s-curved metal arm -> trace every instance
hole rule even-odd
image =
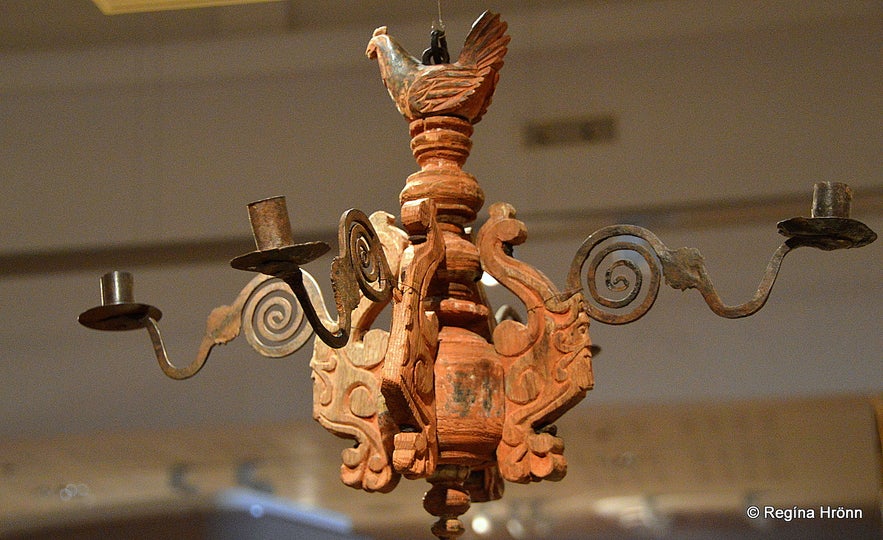
[[[111,272],[101,277],[102,304],[81,314],[78,322],[92,329],[115,331],[147,329],[159,367],[168,377],[179,380],[190,378],[203,368],[214,346],[228,343],[237,337],[244,326],[246,338],[254,350],[266,357],[278,358],[290,355],[306,344],[313,333],[310,325],[303,323],[304,315],[289,286],[279,279],[263,274],[254,277],[240,292],[232,304],[220,306],[212,310],[207,319],[205,332],[194,360],[184,367],[178,367],[171,362],[158,326],[162,313],[153,306],[133,302],[133,278],[128,272]],[[300,286],[307,298],[316,297],[320,306],[324,306],[318,285],[310,274],[304,271],[301,275]],[[322,316],[329,317],[324,310]]]
[[[587,304],[587,313],[595,320],[614,325],[630,323],[642,317],[655,303],[661,276],[665,277],[666,283],[673,288],[682,290],[696,288],[714,313],[724,318],[739,318],[749,316],[760,310],[767,301],[784,258],[792,249],[787,242],[780,245],[771,258],[757,290],[749,301],[736,305],[726,305],[718,294],[708,274],[703,255],[695,248],[668,249],[650,230],[632,225],[616,225],[603,228],[589,236],[578,251],[571,265],[567,280],[568,289],[581,289],[581,276],[584,266],[588,261],[587,278],[588,298],[594,301]],[[607,261],[604,282],[608,292],[620,294],[619,298],[611,298],[599,292],[597,280],[599,268]],[[642,297],[641,303],[628,312],[620,311]],[[646,263],[646,268],[635,261],[635,254]],[[629,236],[628,240],[615,240]]]
[[[215,346],[225,344],[236,338],[244,328],[245,337],[254,350],[263,356],[273,358],[285,357],[295,352],[308,342],[313,333],[311,326],[303,322],[305,314],[309,320],[309,312],[298,310],[298,303],[303,304],[303,300],[293,301],[291,288],[283,281],[267,275],[257,275],[242,289],[232,305],[226,305],[215,308],[209,315],[206,322],[206,329],[195,359],[186,367],[176,367],[169,359],[156,320],[148,316],[142,321],[148,332],[160,367],[168,377],[178,380],[190,378],[201,370]],[[318,285],[309,273],[301,272],[300,288],[306,298],[317,297],[320,305],[324,306]]]
[[[324,301],[320,295],[314,297],[308,293],[303,284],[302,272],[299,268],[296,273],[285,276],[281,278],[290,288],[299,302],[310,325],[320,339],[330,347],[335,348],[341,348],[347,344],[350,334],[352,309],[356,308],[345,303],[338,306],[338,319],[335,327],[329,328],[317,311],[316,305],[319,305],[319,309],[323,309],[325,315],[324,319],[330,319],[329,314],[324,309]]]
[[[133,276],[127,272],[113,271],[102,276],[100,281],[102,301],[101,305],[92,308],[80,314],[78,321],[83,325],[92,329],[110,331],[126,331],[144,328],[148,330],[159,365],[166,375],[174,379],[185,379],[193,376],[204,366],[213,344],[207,331],[196,359],[187,366],[182,368],[177,367],[170,362],[158,328],[157,322],[162,316],[161,310],[153,306],[134,302],[133,285]]]
[[[312,295],[305,290],[300,266],[324,254],[328,249],[327,244],[320,242],[294,244],[291,238],[291,228],[283,197],[275,197],[249,205],[252,227],[258,250],[236,258],[230,264],[235,268],[275,276],[289,285],[301,306],[309,323],[322,341],[332,348],[342,348],[349,341],[351,326],[351,312],[359,305],[360,293],[375,302],[382,302],[390,298],[394,279],[378,236],[368,217],[360,210],[350,209],[342,215],[339,227],[339,254],[332,262],[331,275],[338,320],[329,327],[317,311],[316,301],[324,312],[321,295]]]
[[[360,293],[374,302],[384,302],[390,298],[394,279],[377,233],[366,214],[356,209],[349,209],[341,216],[338,233],[339,255],[332,261],[331,278],[337,312],[337,330],[329,330],[313,309],[309,296],[300,285],[300,274],[284,279],[291,287],[304,309],[308,319],[319,338],[332,348],[340,348],[346,345],[350,337],[352,312],[359,305]]]
[[[203,347],[200,347],[200,351],[195,360],[185,367],[176,367],[169,359],[156,321],[152,318],[146,317],[143,322],[149,334],[158,363],[165,375],[173,379],[180,380],[186,379],[195,375],[204,365],[209,355],[211,347],[203,352],[205,341],[203,341]]]
[[[739,318],[752,315],[765,306],[784,258],[791,250],[806,246],[828,251],[865,246],[875,241],[877,235],[863,223],[849,217],[852,192],[848,185],[835,182],[821,182],[814,185],[811,218],[795,217],[778,223],[778,232],[788,239],[773,253],[754,296],[745,303],[731,306],[724,303],[715,289],[700,251],[693,248],[668,249],[650,230],[632,225],[615,225],[600,229],[586,239],[573,260],[567,279],[568,289],[581,290],[581,276],[584,265],[588,262],[587,278],[588,294],[587,312],[593,319],[610,324],[625,324],[640,319],[656,301],[661,274],[669,286],[682,290],[697,288],[713,313],[726,318]],[[606,267],[604,283],[608,291],[619,295],[613,299],[598,292],[597,272],[606,261]],[[644,300],[630,311],[621,311],[639,298]],[[645,265],[638,264],[642,258]]]
[[[196,359],[184,367],[178,367],[170,361],[157,323],[163,314],[154,306],[134,302],[132,274],[126,272],[112,271],[101,278],[102,304],[81,313],[78,322],[92,329],[118,331],[147,328],[159,367],[169,377],[177,380],[191,378],[204,366],[213,347],[234,340],[244,325],[246,338],[256,351],[266,357],[281,357],[289,355],[304,345],[315,330],[322,341],[334,348],[342,348],[349,341],[352,312],[357,307],[362,295],[375,302],[384,302],[390,298],[394,280],[379,238],[368,217],[354,209],[343,213],[339,227],[340,254],[332,263],[332,281],[337,309],[337,322],[326,325],[331,319],[319,288],[312,276],[298,266],[317,258],[329,250],[323,242],[293,244],[283,197],[254,202],[250,209],[258,250],[236,258],[230,263],[235,268],[259,272],[241,291],[232,305],[217,307],[210,313]],[[309,324],[302,324],[304,317]]]

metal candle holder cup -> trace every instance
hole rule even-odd
[[[852,196],[852,190],[847,184],[836,182],[821,182],[814,185],[813,198],[813,204],[811,213],[811,217],[816,218],[849,218]]]
[[[201,369],[205,362],[212,345],[204,343],[197,358],[185,367],[178,367],[170,362],[157,323],[162,316],[161,310],[151,305],[135,303],[133,291],[133,277],[131,273],[119,271],[113,271],[103,275],[100,280],[101,304],[80,314],[78,321],[86,327],[99,330],[120,331],[146,329],[150,337],[156,358],[162,370],[168,377],[181,380],[191,377]]]
[[[128,272],[115,271],[104,274],[100,279],[100,286],[102,306],[130,303],[134,303],[133,280],[132,274]]]
[[[777,223],[779,233],[787,237],[786,244],[792,248],[804,246],[813,247],[824,250],[831,250],[861,247],[874,242],[877,236],[870,228],[860,221],[850,218],[852,191],[848,184],[836,182],[821,182],[814,185],[811,217],[797,217]]]
[[[147,319],[159,320],[162,316],[161,310],[153,306],[134,302],[134,294],[133,277],[130,272],[113,271],[103,275],[100,279],[101,305],[83,312],[78,319],[81,324],[93,329],[113,331],[122,331],[143,328],[148,324]]]
[[[261,273],[278,277],[282,279],[300,273],[299,266],[316,259],[329,251],[330,247],[327,243],[321,242],[294,243],[292,231],[284,196],[277,196],[247,204],[252,231],[257,250],[231,260],[231,266],[236,269]]]
[[[247,205],[252,231],[257,249],[261,251],[283,248],[294,245],[292,230],[287,209],[286,201],[284,196],[277,196],[253,202]]]

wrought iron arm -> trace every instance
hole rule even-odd
[[[189,378],[196,374],[204,365],[209,355],[213,343],[209,343],[207,347],[205,337],[195,360],[185,367],[176,367],[169,359],[156,321],[152,318],[146,317],[143,322],[149,334],[158,363],[163,372],[172,379],[181,380]]]
[[[575,256],[567,279],[568,289],[579,289],[583,268],[588,261],[587,275],[588,297],[594,301],[587,304],[587,312],[593,319],[609,324],[624,324],[635,321],[648,312],[655,302],[658,292],[660,277],[664,275],[667,285],[682,290],[696,288],[714,313],[724,318],[739,318],[751,315],[761,309],[768,298],[785,255],[792,249],[785,242],[776,250],[752,299],[742,304],[732,306],[724,303],[717,292],[708,274],[704,259],[696,248],[669,249],[649,230],[633,225],[616,225],[603,228],[588,237]],[[616,258],[606,267],[604,283],[608,291],[622,294],[619,298],[608,297],[598,290],[597,274],[601,265],[612,257]],[[625,253],[638,254],[646,264],[645,270]],[[629,306],[643,295],[642,302],[628,312],[618,311]],[[632,240],[605,242],[626,236],[639,238],[642,242]]]
[[[196,358],[186,366],[180,368],[171,362],[157,323],[163,314],[153,305],[134,303],[132,275],[126,272],[111,272],[101,277],[102,304],[79,315],[79,323],[93,329],[117,331],[147,328],[159,367],[168,377],[181,380],[192,377],[203,367],[214,345],[225,344],[237,337],[244,324],[246,338],[256,351],[266,357],[282,357],[291,354],[306,343],[314,329],[323,342],[334,348],[344,347],[349,339],[352,312],[358,305],[361,293],[373,302],[383,302],[390,299],[393,279],[377,234],[367,216],[357,210],[345,211],[340,224],[340,255],[332,262],[332,279],[338,318],[331,329],[325,325],[330,318],[319,288],[312,276],[299,267],[329,251],[328,245],[322,242],[295,244],[291,241],[291,230],[283,197],[256,202],[249,206],[258,250],[234,259],[230,264],[235,268],[259,272],[241,291],[232,305],[215,308],[208,317],[205,331]],[[302,324],[305,317],[309,325]]]
[[[132,274],[116,271],[104,275],[101,279],[102,304],[81,314],[78,322],[92,329],[119,331],[147,328],[158,364],[167,377],[179,380],[190,378],[203,368],[214,346],[228,343],[237,337],[244,325],[247,340],[258,353],[268,357],[283,357],[291,354],[302,347],[313,333],[309,325],[303,324],[304,313],[298,310],[288,285],[268,275],[258,275],[242,289],[233,303],[215,308],[207,318],[205,332],[194,360],[184,367],[178,367],[171,362],[158,326],[163,313],[152,305],[134,303]],[[321,301],[321,294],[315,281],[308,273],[303,272],[302,287],[308,297],[318,297]]]
[[[258,250],[233,259],[230,264],[235,268],[270,275],[281,279],[290,287],[301,306],[308,321],[320,339],[332,348],[341,348],[348,342],[351,328],[351,313],[358,305],[361,293],[374,302],[383,302],[390,298],[394,278],[390,270],[377,234],[367,216],[359,210],[351,209],[342,214],[339,229],[340,254],[332,262],[331,275],[338,320],[328,328],[324,319],[317,311],[316,302],[324,310],[321,294],[311,294],[305,289],[300,266],[319,257],[330,249],[325,242],[293,243],[290,224],[283,196],[249,204],[250,218]]]
[[[669,249],[649,230],[635,225],[615,225],[600,229],[586,239],[573,259],[567,279],[568,289],[581,290],[581,275],[587,262],[588,299],[587,312],[593,319],[610,324],[625,324],[637,320],[649,311],[656,299],[661,275],[669,286],[682,290],[696,288],[713,312],[724,318],[739,318],[752,315],[763,307],[769,296],[785,256],[793,249],[806,246],[830,250],[864,246],[874,241],[877,235],[862,223],[849,217],[850,189],[844,183],[820,183],[815,185],[812,218],[799,217],[779,222],[778,231],[788,239],[774,252],[754,296],[745,303],[731,306],[724,303],[716,291],[700,252],[694,248]],[[614,299],[598,291],[597,273],[606,261],[604,283],[608,292],[619,294]],[[630,311],[622,311],[640,298],[644,299]],[[646,269],[635,261],[636,256],[644,261]],[[613,255],[625,255],[617,259]]]

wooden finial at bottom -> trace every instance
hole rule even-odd
[[[445,540],[458,538],[466,531],[459,517],[470,508],[470,496],[464,484],[469,474],[469,468],[457,465],[440,465],[428,480],[432,484],[432,488],[425,494],[423,504],[426,511],[432,515],[439,518],[432,527],[432,532],[437,538]]]

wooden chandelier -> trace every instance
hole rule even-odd
[[[388,213],[345,212],[340,223],[340,253],[331,266],[337,320],[329,313],[315,280],[301,267],[330,249],[320,241],[295,245],[283,197],[254,202],[248,207],[257,249],[232,261],[233,267],[258,273],[231,304],[213,310],[196,360],[181,369],[169,361],[156,323],[162,315],[156,307],[133,302],[131,274],[115,272],[102,277],[102,305],[82,313],[79,320],[88,327],[107,330],[148,329],[160,367],[170,377],[184,379],[201,369],[214,345],[228,342],[241,333],[263,356],[284,357],[306,344],[313,329],[317,333],[312,359],[315,419],[331,433],[356,442],[342,452],[341,479],[346,485],[371,492],[390,492],[402,478],[426,478],[431,485],[422,504],[437,519],[431,530],[437,538],[454,538],[465,532],[459,518],[472,503],[500,499],[506,482],[526,483],[564,478],[567,468],[563,441],[553,423],[586,396],[594,384],[589,319],[616,325],[634,321],[652,306],[662,276],[672,288],[697,288],[715,313],[730,318],[749,316],[764,305],[786,253],[804,245],[829,250],[866,245],[877,237],[869,228],[849,217],[850,190],[844,184],[817,184],[812,217],[782,221],[778,231],[787,238],[774,254],[755,296],[743,305],[727,306],[718,297],[697,249],[670,250],[649,230],[629,225],[607,227],[589,236],[572,261],[565,289],[558,289],[542,272],[513,256],[513,248],[527,240],[527,229],[506,202],[489,206],[489,219],[473,234],[473,226],[485,200],[477,179],[462,169],[472,148],[470,136],[491,103],[510,38],[499,15],[487,12],[476,21],[456,62],[450,62],[442,31],[434,31],[432,45],[420,60],[411,56],[381,27],[374,32],[365,53],[379,63],[382,79],[397,109],[409,123],[411,149],[420,170],[409,176],[401,193],[400,223]],[[516,296],[527,311],[525,321],[503,308],[495,316],[479,280],[487,272]],[[391,305],[390,329],[374,328],[381,310]],[[631,253],[599,271],[603,261],[621,252]],[[597,282],[602,274],[613,299],[601,294]],[[307,318],[306,332],[295,331],[297,317]],[[586,263],[588,291],[581,285]]]

